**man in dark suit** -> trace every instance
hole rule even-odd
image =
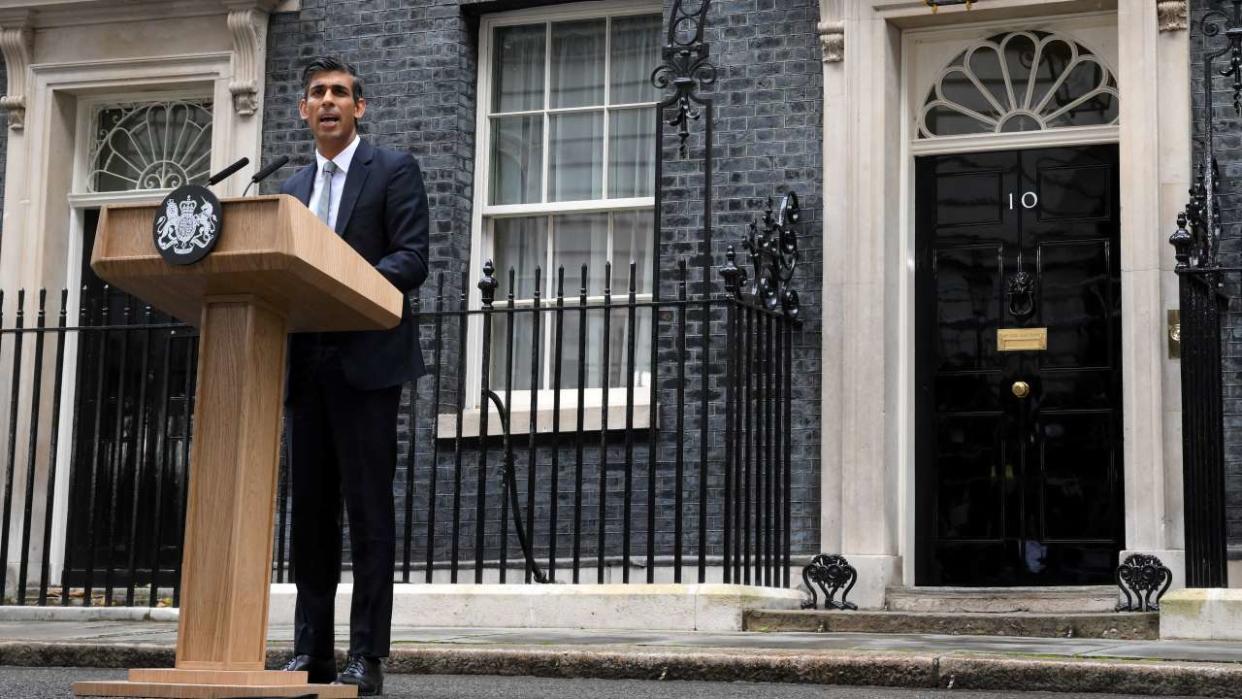
[[[392,606],[395,536],[393,485],[397,452],[396,423],[402,385],[425,374],[415,325],[406,304],[400,324],[393,330],[298,334],[291,337],[287,403],[292,490],[292,555],[297,591],[294,656],[285,669],[308,671],[312,683],[338,682],[358,685],[360,695],[382,694],[382,658],[388,656]],[[300,199],[402,293],[417,289],[428,276],[428,208],[420,168],[410,155],[373,146],[358,136],[356,125],[366,111],[362,82],[349,64],[327,57],[313,60],[304,70],[300,114],[315,138],[316,159],[284,183],[281,191]],[[334,600],[341,567],[341,495],[349,518],[353,580],[349,661],[338,676],[334,660]]]

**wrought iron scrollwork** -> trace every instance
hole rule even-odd
[[[1196,166],[1196,177],[1190,192],[1190,199],[1184,211],[1179,213],[1176,230],[1170,237],[1170,242],[1174,247],[1179,269],[1205,269],[1218,267],[1218,255],[1222,230],[1218,191],[1219,183],[1219,168],[1215,156],[1206,149],[1204,160]]]
[[[1229,65],[1218,73],[1221,77],[1232,78],[1232,101],[1235,112],[1242,116],[1242,0],[1228,0],[1232,7],[1231,14],[1217,9],[1206,13],[1201,21],[1202,34],[1206,49],[1208,40],[1224,33],[1227,43],[1217,51],[1205,50],[1204,57],[1207,75],[1211,74],[1211,65],[1213,60],[1229,54]]]
[[[705,18],[710,4],[710,0],[675,0],[668,26],[666,42],[662,50],[663,63],[654,70],[651,77],[652,84],[659,89],[674,88],[674,93],[658,107],[676,106],[676,114],[666,123],[678,129],[681,157],[687,157],[687,141],[689,137],[689,121],[699,119],[702,115],[697,105],[704,105],[705,101],[698,96],[699,87],[715,83],[717,68],[709,62],[709,44],[704,41]]]
[[[1131,554],[1119,565],[1116,572],[1116,580],[1125,602],[1119,602],[1116,611],[1158,611],[1160,600],[1172,584],[1172,572],[1156,556],[1145,554]]]
[[[809,564],[803,568],[802,574],[803,582],[812,599],[802,602],[802,609],[815,609],[817,605],[816,584],[824,595],[824,609],[857,610],[857,605],[847,601],[847,597],[857,581],[857,572],[842,555],[819,554],[815,556]],[[840,600],[835,598],[840,591]]]
[[[761,224],[757,221],[750,224],[748,236],[743,242],[743,248],[749,252],[754,271],[750,294],[769,311],[782,313],[791,320],[798,320],[800,312],[799,296],[790,283],[800,257],[797,238],[797,225],[801,219],[797,195],[791,191],[782,196],[779,208],[774,212],[771,198],[768,199]],[[746,278],[743,273],[736,287],[740,289]],[[730,280],[726,277],[727,286]],[[732,264],[731,256],[728,264]]]

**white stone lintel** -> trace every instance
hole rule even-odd
[[[394,586],[393,624],[427,627],[558,628],[670,631],[741,631],[743,613],[749,609],[798,609],[804,597],[798,590],[712,583],[706,584],[605,584],[601,585],[535,584],[399,584]],[[293,584],[272,585],[268,624],[292,625],[296,590]],[[349,624],[352,584],[344,583],[338,586],[335,608],[336,624]]]

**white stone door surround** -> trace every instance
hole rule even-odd
[[[973,7],[949,6],[932,13],[922,0],[821,0],[821,31],[824,47],[824,291],[821,551],[843,553],[858,570],[860,580],[851,598],[867,609],[883,607],[886,587],[914,583],[913,314],[913,205],[910,95],[928,86],[910,84],[910,43],[925,30],[943,28],[963,34],[962,45],[1000,31],[1074,25],[1075,20],[1113,26],[1115,56],[1109,56],[1120,90],[1120,126],[1090,138],[1117,141],[1120,153],[1125,527],[1126,550],[1158,554],[1182,581],[1183,560],[1179,366],[1166,356],[1165,313],[1179,303],[1168,238],[1189,186],[1190,112],[1188,36],[1172,2],[1151,0],[975,0]],[[1020,147],[1016,141],[977,147]]]

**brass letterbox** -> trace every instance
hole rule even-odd
[[[1045,351],[1047,347],[1047,327],[1038,328],[1003,328],[997,330],[997,348],[999,352],[1024,351]]]

